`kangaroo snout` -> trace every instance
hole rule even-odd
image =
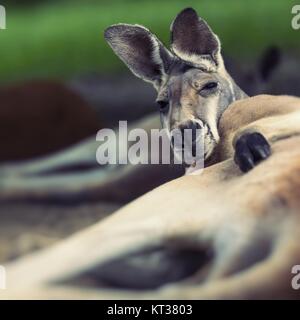
[[[186,133],[187,134],[191,135],[191,142],[194,143],[197,139],[199,135],[199,132],[196,131],[202,129],[202,126],[197,122],[190,120],[189,121],[179,124],[178,128],[181,132],[183,138],[184,137]],[[189,141],[190,140],[184,139],[183,140]],[[185,130],[189,130],[190,131],[185,131]]]
[[[173,132],[171,140],[172,147],[177,150],[190,149],[191,149],[193,155],[196,151],[196,143],[200,135],[200,131],[199,130],[203,129],[203,126],[199,123],[195,121],[189,120],[182,123],[181,123],[172,130]]]

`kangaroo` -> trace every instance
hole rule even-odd
[[[188,8],[179,13],[171,25],[171,52],[166,48],[154,34],[144,27],[139,25],[120,24],[112,25],[106,29],[104,35],[106,40],[113,50],[135,75],[145,81],[152,83],[157,92],[157,102],[160,114],[162,126],[170,132],[175,129],[183,130],[190,129],[193,133],[197,130],[204,130],[204,159],[208,162],[214,151],[220,139],[218,131],[218,124],[221,116],[228,106],[233,102],[247,97],[226,71],[221,53],[221,46],[219,38],[213,32],[205,21],[197,15],[196,11],[191,8]],[[197,134],[193,134],[193,144],[182,146],[194,155],[193,149],[197,141]],[[247,168],[244,164],[241,169]],[[178,152],[174,148],[174,153]]]
[[[10,287],[2,293],[5,298],[41,298],[45,299],[56,298],[73,299],[77,298],[122,299],[270,299],[299,299],[299,292],[295,288],[295,273],[300,261],[300,209],[299,193],[300,187],[300,99],[295,97],[260,95],[234,102],[224,111],[219,124],[220,141],[215,152],[222,161],[206,168],[202,174],[185,175],[155,189],[117,211],[108,218],[78,233],[54,247],[7,264],[7,271],[10,276]],[[233,160],[237,148],[243,148],[244,156],[250,156],[248,151],[254,145],[245,143],[245,137],[253,134],[257,140],[264,136],[272,146],[272,156],[267,159],[245,174],[241,174]]]
[[[75,92],[60,82],[47,80],[34,80],[14,85],[5,86],[0,88],[0,120],[1,124],[0,131],[0,141],[1,145],[0,156],[0,163],[2,164],[11,161],[23,161],[48,155],[62,150],[73,145],[77,142],[94,134],[99,130],[99,123],[96,112]]]
[[[157,188],[117,211],[112,216],[77,234],[56,246],[30,256],[24,257],[7,265],[10,282],[9,288],[2,293],[5,298],[95,298],[208,299],[299,298],[299,292],[293,286],[293,276],[300,260],[299,214],[300,166],[300,99],[295,97],[261,95],[242,99],[232,94],[229,105],[222,111],[216,125],[219,142],[206,146],[213,149],[207,157],[212,163],[200,176],[196,174],[183,176]],[[126,30],[125,35],[136,44],[148,38],[148,45],[139,47],[142,52],[151,49],[153,42],[143,27],[127,27],[119,26]],[[147,68],[149,59],[142,59],[139,66],[144,67],[145,75],[159,88],[160,77],[156,79],[151,68]],[[125,56],[130,62],[135,61],[137,48]],[[168,116],[162,115],[162,120],[170,126],[172,110],[168,110]],[[216,76],[192,66],[190,71]],[[199,117],[196,123],[203,122],[211,133],[211,127]],[[189,9],[181,14],[194,16],[194,12]],[[125,42],[114,37],[114,45]],[[234,163],[233,158],[241,170],[248,173],[242,175]],[[136,39],[136,28],[143,33]],[[167,108],[172,109],[172,97]],[[164,51],[157,48],[156,53]],[[213,104],[218,111],[219,105]],[[203,97],[202,106],[206,105]],[[152,262],[159,260],[159,264]]]
[[[220,118],[229,105],[248,96],[238,87],[226,70],[221,53],[220,41],[203,19],[199,18],[196,12],[189,8],[178,14],[171,26],[171,52],[146,28],[138,25],[119,24],[109,27],[105,32],[105,38],[119,57],[125,62],[135,75],[153,84],[157,91],[157,97],[162,125],[170,131],[177,128],[190,128],[197,131],[200,126],[205,132],[204,146],[205,156],[205,165],[209,166],[223,160],[220,150]],[[2,182],[1,187],[3,198],[14,197],[21,192],[23,197],[29,196],[35,198],[44,197],[45,194],[56,197],[57,191],[62,189],[64,193],[74,194],[74,178],[80,185],[79,190],[86,194],[85,190],[91,185],[91,178],[95,179],[100,185],[103,177],[110,177],[96,168],[93,175],[80,174],[78,180],[73,173],[54,179],[41,173],[46,172],[55,172],[55,168],[60,168],[84,162],[94,165],[97,145],[92,138],[76,146],[57,155],[28,163],[18,163],[18,167],[9,165],[1,168]],[[262,133],[252,134],[243,136],[234,147],[236,151],[235,160],[242,171],[248,171],[261,161],[269,156],[271,152],[269,143]],[[268,76],[273,66],[277,64],[279,55],[277,51],[271,50],[271,54],[266,55],[268,63],[262,63],[264,79]],[[142,121],[137,125],[146,128],[158,128],[159,124],[154,117],[151,126]],[[133,177],[138,177],[136,166],[127,171]],[[197,166],[187,166],[186,173],[196,172]],[[191,146],[183,146],[193,153],[193,149],[198,140]],[[131,190],[132,183],[128,183],[122,190]],[[119,189],[105,187],[105,196],[108,190]],[[166,171],[165,166],[156,177]],[[116,186],[120,186],[118,179],[114,179]],[[151,172],[149,181],[154,177]],[[99,189],[95,194],[100,197]],[[129,192],[131,201],[133,192]],[[142,185],[147,185],[145,178]],[[248,144],[252,147],[245,149]]]

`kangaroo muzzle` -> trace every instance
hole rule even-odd
[[[203,146],[204,142],[203,135],[203,126],[199,122],[188,120],[180,124],[172,130],[171,139],[171,144],[174,151],[176,153],[184,154],[184,158],[185,160],[189,159],[190,161],[194,162],[195,159],[203,157]]]

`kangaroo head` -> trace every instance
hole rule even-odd
[[[198,129],[204,129],[204,155],[205,159],[211,155],[219,140],[218,129],[218,120],[230,103],[245,96],[226,71],[221,54],[220,41],[203,19],[199,18],[196,12],[192,8],[188,8],[179,13],[171,25],[171,52],[166,48],[157,37],[144,27],[138,25],[118,24],[110,26],[105,32],[105,38],[114,51],[136,76],[148,82],[152,83],[157,91],[157,99],[163,127],[170,132],[175,129],[192,129],[193,144],[183,147],[192,149],[194,143],[196,143],[197,135],[193,133]]]

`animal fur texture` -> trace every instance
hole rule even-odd
[[[137,299],[144,298],[167,299],[289,299],[299,299],[300,293],[292,288],[292,267],[300,263],[300,127],[299,123],[300,99],[286,96],[258,96],[233,103],[222,116],[220,124],[220,146],[218,150],[219,160],[204,169],[201,174],[187,175],[162,185],[117,211],[108,218],[41,252],[21,258],[6,266],[10,281],[9,289],[0,293],[7,298],[116,298]],[[160,262],[152,270],[145,259],[148,247],[162,246],[162,257],[169,248],[185,250],[193,249],[197,252],[209,251],[213,254],[197,271],[183,279],[165,284],[153,289],[136,290],[129,287],[137,281],[145,281],[139,276],[146,267],[149,277],[159,268]],[[271,144],[271,156],[246,173],[242,173],[233,160],[234,150],[232,146],[238,137],[251,130],[259,131],[265,135]],[[131,252],[142,252],[138,266],[140,271],[131,276],[130,264],[118,271],[117,265],[104,272],[103,265],[115,259],[128,261]],[[128,289],[121,288],[116,284],[108,287],[102,284],[106,278],[116,279],[123,274]],[[179,259],[169,266],[168,273],[174,272],[185,260]]]

